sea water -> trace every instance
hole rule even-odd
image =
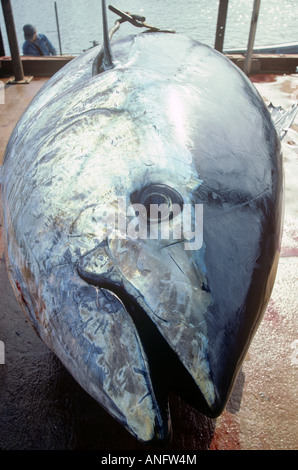
[[[146,17],[146,22],[157,27],[167,29],[173,29],[177,32],[186,34],[209,45],[214,47],[219,0],[112,0],[106,4],[111,4],[123,10]],[[102,27],[101,0],[56,0],[62,49],[62,54],[78,54],[91,47],[93,42],[102,43]],[[255,45],[266,45],[298,41],[298,0],[261,0]],[[20,50],[22,54],[23,34],[23,24],[30,23],[35,25],[38,32],[46,34],[60,53],[55,9],[55,2],[51,0],[25,0],[11,0],[15,25]],[[225,34],[224,49],[237,48],[245,48],[247,45],[254,0],[230,0]],[[125,23],[117,34],[118,38],[141,31],[142,30]],[[3,14],[0,8],[0,23],[6,54],[10,54]],[[117,17],[114,13],[108,11],[109,26],[113,25]]]

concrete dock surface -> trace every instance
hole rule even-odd
[[[298,449],[298,398],[297,389],[298,367],[297,297],[298,287],[298,175],[298,118],[282,142],[285,173],[285,223],[281,255],[274,289],[266,312],[243,363],[227,407],[218,419],[208,419],[174,395],[169,398],[173,427],[173,440],[165,450],[292,450]],[[0,340],[4,350],[4,364],[0,364],[0,450],[94,450],[108,451],[125,450],[154,450],[154,447],[145,446],[134,439],[90,397],[82,390],[57,359],[38,338],[28,323],[15,298],[7,277],[1,232],[0,237]],[[27,85],[7,85],[4,90],[4,103],[0,104],[0,164],[2,161],[7,141],[15,124],[35,94],[48,79],[37,78]],[[256,76],[251,79],[268,105],[271,100],[275,106],[289,107],[298,97],[298,74],[283,76]]]

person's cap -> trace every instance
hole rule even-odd
[[[23,28],[24,34],[25,39],[30,40],[34,35],[36,31],[36,29],[33,25],[29,24],[25,24]]]

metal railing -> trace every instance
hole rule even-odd
[[[24,79],[24,75],[22,63],[20,57],[17,41],[13,16],[11,4],[10,0],[1,0],[4,17],[7,33],[11,54],[15,79],[16,81],[20,81]],[[250,75],[253,49],[256,31],[261,0],[254,0],[247,50],[245,56],[244,72],[248,75]],[[229,4],[229,0],[219,0],[216,34],[214,48],[220,52],[223,52],[223,48],[226,25]],[[57,8],[56,1],[55,3],[55,8],[56,18],[59,35],[59,39],[60,55],[62,51],[59,28]]]
[[[254,0],[251,22],[246,55],[244,66],[244,72],[248,75],[250,75],[251,66],[253,49],[256,31],[261,0]],[[217,23],[216,35],[215,40],[215,44],[214,48],[220,52],[223,52],[224,37],[225,33],[226,24],[228,9],[229,0],[220,0],[219,5]]]

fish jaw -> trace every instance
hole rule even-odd
[[[171,435],[171,431],[166,402],[162,408],[158,402],[151,382],[146,355],[132,321],[120,299],[112,292],[106,289],[93,288],[93,299],[89,299],[86,293],[89,289],[83,288],[84,296],[78,308],[79,318],[83,320],[84,327],[83,331],[84,341],[79,342],[79,350],[75,361],[70,368],[73,375],[75,370],[78,370],[78,380],[88,391],[99,402],[135,437],[141,442],[162,441],[168,441]],[[82,361],[87,365],[85,370]],[[80,366],[84,372],[79,371]]]

